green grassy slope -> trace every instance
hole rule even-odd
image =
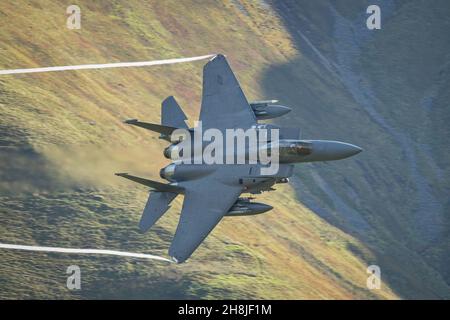
[[[0,242],[56,246],[108,248],[165,255],[176,226],[181,199],[177,199],[172,209],[160,221],[154,230],[144,235],[138,233],[137,224],[147,196],[145,189],[114,177],[113,172],[126,171],[155,178],[160,167],[167,163],[161,154],[165,144],[151,133],[124,125],[121,120],[134,117],[154,122],[159,121],[160,102],[172,93],[193,120],[197,116],[201,90],[201,62],[168,66],[67,72],[0,77]],[[366,288],[366,268],[368,264],[390,261],[393,255],[379,256],[388,238],[383,236],[374,245],[331,220],[317,215],[330,201],[326,194],[321,195],[314,172],[330,176],[332,186],[336,189],[339,172],[347,173],[355,169],[355,162],[338,162],[328,169],[324,166],[303,166],[304,184],[310,184],[318,208],[307,208],[292,186],[279,186],[277,191],[260,196],[259,200],[276,206],[270,213],[254,217],[225,219],[186,264],[179,265],[119,258],[0,251],[0,298],[336,298],[397,298],[405,293],[383,281],[382,290],[370,291]],[[147,2],[135,1],[81,1],[82,30],[65,29],[65,2],[44,0],[24,2],[20,7],[12,1],[2,1],[0,5],[0,69],[91,63],[152,60],[220,52],[227,55],[249,99],[286,97],[283,102],[294,105],[297,97],[289,94],[289,90],[331,99],[331,93],[321,94],[333,87],[336,101],[348,102],[349,98],[334,81],[316,75],[321,70],[297,42],[297,37],[270,3],[247,1],[182,1]],[[82,291],[66,290],[66,267],[77,263],[82,269]],[[327,138],[349,140],[345,123],[357,109],[354,105],[339,112],[347,117]],[[303,107],[298,119],[321,122],[320,113]],[[295,61],[306,61],[296,65],[296,71],[272,72],[274,66],[286,66]],[[367,120],[365,137],[381,133]],[[295,85],[305,83],[319,91],[299,91]],[[429,269],[413,269],[407,275],[413,280],[418,270],[425,270],[424,280],[429,278]],[[430,284],[440,294],[446,289],[438,287],[439,277]],[[377,232],[391,232],[379,222]],[[317,28],[327,28],[317,22]]]

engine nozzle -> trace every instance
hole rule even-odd
[[[173,163],[165,167],[160,170],[160,177],[163,179],[170,181],[172,181],[172,177],[174,176],[175,172],[176,165]]]

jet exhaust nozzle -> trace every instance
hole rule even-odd
[[[173,177],[175,173],[176,165],[172,163],[165,167],[160,170],[160,177],[163,179],[170,181],[172,181],[172,177]]]
[[[179,155],[179,147],[176,145],[178,144],[172,144],[170,145],[164,149],[163,153],[164,157],[168,159],[177,160],[177,157],[174,157],[174,159],[172,159],[172,155]]]

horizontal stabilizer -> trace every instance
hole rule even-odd
[[[141,232],[145,232],[149,230],[159,219],[170,207],[170,204],[178,194],[170,192],[151,192],[150,194],[141,219],[139,225]]]
[[[168,184],[147,179],[134,176],[130,175],[126,173],[116,173],[115,175],[122,177],[141,184],[151,188],[152,189],[156,191],[165,192],[171,192],[179,194],[179,193],[183,193],[184,189],[183,188]]]
[[[144,128],[148,130],[156,132],[161,134],[162,136],[169,137],[178,128],[162,125],[150,123],[138,121],[137,119],[132,119],[124,121],[125,123],[133,125]]]

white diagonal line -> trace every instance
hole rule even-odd
[[[208,55],[200,56],[193,57],[159,60],[147,61],[135,62],[121,62],[117,63],[97,64],[72,65],[68,66],[62,66],[48,67],[36,68],[16,69],[4,70],[0,70],[0,75],[20,74],[33,73],[51,72],[62,71],[77,70],[94,69],[117,68],[126,67],[138,67],[160,65],[168,64],[172,64],[195,61],[210,58],[216,56],[213,54]]]
[[[55,247],[32,246],[9,244],[0,243],[0,248],[6,249],[21,250],[29,251],[50,252],[64,253],[81,254],[90,254],[111,255],[137,258],[159,260],[161,261],[172,262],[171,260],[159,256],[148,254],[119,251],[112,250],[96,249],[67,248]]]

